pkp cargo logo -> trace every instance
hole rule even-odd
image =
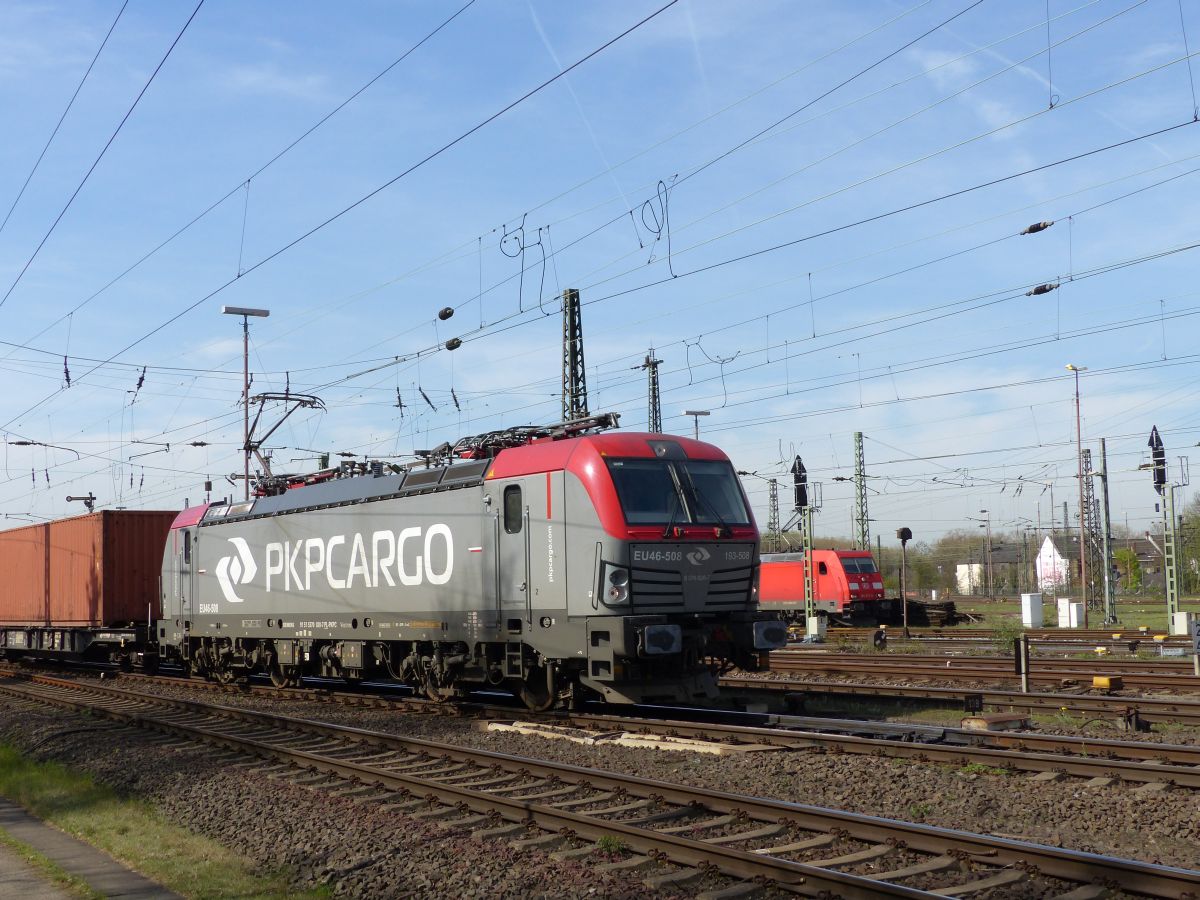
[[[235,584],[250,584],[257,573],[257,567],[246,540],[238,537],[228,539],[237,551],[236,555],[222,557],[216,565],[215,572],[220,587],[225,599],[231,603],[240,603],[244,600],[236,595]]]
[[[711,556],[710,552],[704,547],[699,547],[687,554],[688,561],[694,566],[699,566],[709,559]]]

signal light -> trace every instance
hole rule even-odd
[[[1152,452],[1152,475],[1154,488],[1158,494],[1162,495],[1166,484],[1166,462],[1165,449],[1155,425],[1151,432],[1148,444]]]

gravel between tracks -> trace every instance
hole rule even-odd
[[[582,745],[513,734],[480,731],[479,723],[469,718],[354,708],[332,703],[280,701],[269,696],[200,692],[182,685],[138,683],[134,689],[195,698],[203,693],[205,701],[252,708],[517,755],[530,756],[714,789],[813,804],[982,833],[991,833],[1063,847],[1190,868],[1200,867],[1200,821],[1195,790],[1177,789],[1146,795],[1135,786],[1088,787],[1085,779],[1067,777],[1057,782],[1034,782],[1029,775],[1005,775],[909,761],[801,750],[780,750],[721,757],[683,752]]]
[[[51,709],[35,711],[8,698],[0,698],[0,738],[37,758],[54,760],[84,771],[121,792],[150,801],[171,820],[217,840],[243,854],[265,870],[293,870],[297,888],[328,884],[337,898],[438,897],[475,898],[641,897],[647,894],[637,875],[595,875],[589,862],[555,862],[544,851],[512,849],[506,842],[471,839],[469,831],[448,829],[367,803],[360,804],[235,767],[222,767],[209,760],[207,749],[174,750],[149,740],[150,735]],[[314,706],[294,705],[293,713],[314,715]],[[208,701],[228,699],[206,695]]]

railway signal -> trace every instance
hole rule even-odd
[[[900,585],[904,635],[909,638],[908,615],[906,588],[906,546],[908,541],[912,539],[912,531],[907,527],[902,527],[896,531],[896,537],[900,540],[902,549],[902,563],[900,577]]]
[[[1163,495],[1166,482],[1166,465],[1165,448],[1155,425],[1150,434],[1148,445],[1151,449],[1152,461],[1151,469],[1154,488],[1159,495]]]

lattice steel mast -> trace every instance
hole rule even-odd
[[[646,369],[648,373],[648,430],[653,433],[662,433],[660,393],[658,367],[663,362],[655,357],[652,346],[641,368]]]
[[[1100,515],[1102,563],[1104,576],[1103,580],[1105,625],[1114,625],[1118,621],[1115,586],[1112,569],[1112,548],[1108,477],[1105,438],[1099,440],[1100,450],[1100,469],[1096,474],[1100,481],[1099,511]]]
[[[869,551],[871,547],[867,496],[866,487],[865,459],[862,432],[855,432],[854,437],[855,463],[855,505],[856,549]]]
[[[778,490],[778,481],[774,477],[768,480],[769,492],[769,501],[767,531],[767,546],[768,552],[777,552],[781,551],[782,538],[780,530],[780,516]]]
[[[1083,489],[1082,494],[1083,508],[1082,512],[1086,542],[1086,571],[1089,579],[1083,586],[1084,598],[1089,608],[1098,609],[1101,605],[1095,583],[1097,573],[1101,571],[1104,556],[1101,545],[1101,532],[1098,506],[1094,491],[1092,459],[1090,448],[1083,448],[1082,452]]]
[[[579,292],[576,288],[563,291],[562,300],[563,327],[562,404],[562,421],[568,422],[589,417],[588,408],[580,300]]]

